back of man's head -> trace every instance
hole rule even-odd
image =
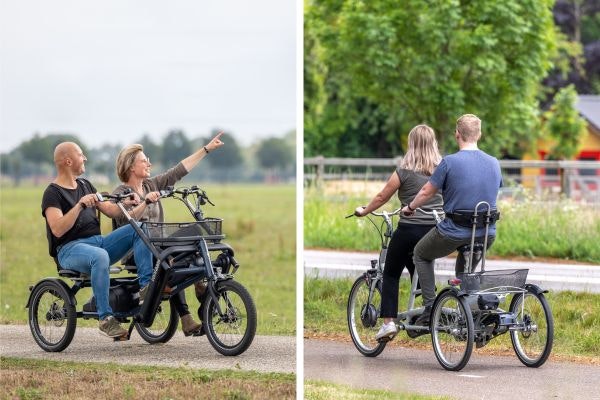
[[[477,142],[481,135],[481,120],[476,116],[472,114],[465,114],[458,119],[456,123],[456,129],[464,142]]]

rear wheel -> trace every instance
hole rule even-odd
[[[148,343],[152,344],[168,342],[174,335],[177,329],[179,318],[174,307],[172,307],[170,301],[162,301],[159,305],[154,319],[152,324],[149,328],[140,323],[135,323],[135,328],[142,338]]]
[[[35,341],[44,350],[50,352],[59,352],[68,347],[73,338],[76,328],[77,320],[75,307],[70,302],[70,295],[63,285],[55,282],[47,281],[35,287],[31,296],[31,302],[29,308],[29,325]]]
[[[224,280],[216,283],[215,288],[218,299],[218,308],[212,297],[208,295],[203,303],[203,316],[202,320],[208,340],[215,349],[220,353],[227,356],[235,356],[244,352],[252,343],[256,330],[257,318],[255,305],[248,291],[239,283],[233,280]]]
[[[469,360],[473,349],[474,326],[471,312],[464,298],[459,296],[451,289],[440,294],[437,298],[433,306],[430,326],[433,346],[436,357],[444,369],[454,371],[458,371],[465,367]]]
[[[510,334],[513,347],[517,356],[522,363],[529,367],[538,367],[544,364],[551,352],[553,341],[553,317],[549,306],[543,294],[537,294],[531,291],[529,291],[524,294],[518,294],[513,297],[510,307],[510,312],[515,314],[517,324],[523,329],[515,330],[511,330]]]
[[[377,341],[375,337],[377,333],[377,322],[380,314],[381,306],[381,280],[377,281],[370,297],[371,290],[370,285],[372,281],[363,275],[355,281],[350,292],[347,307],[347,321],[351,337],[355,346],[361,354],[370,357],[377,357],[384,349],[387,343]]]

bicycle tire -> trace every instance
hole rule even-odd
[[[169,341],[175,334],[178,326],[179,317],[175,309],[172,305],[170,301],[162,301],[158,308],[152,325],[149,327],[144,326],[144,324],[136,322],[134,325],[136,330],[143,340],[150,344],[165,343]]]
[[[31,297],[31,302],[28,314],[29,325],[35,342],[44,350],[48,352],[60,352],[69,346],[73,338],[76,329],[77,317],[75,306],[70,303],[70,295],[65,288],[61,284],[50,281],[42,283],[34,288]]]
[[[374,338],[377,332],[377,321],[379,317],[381,308],[382,283],[380,279],[375,285],[374,295],[369,303],[370,281],[366,276],[362,276],[355,281],[350,292],[347,305],[347,319],[350,335],[355,346],[360,353],[368,357],[376,357],[383,351],[387,343],[378,341]]]
[[[243,353],[251,344],[256,333],[257,317],[255,305],[251,296],[244,286],[236,281],[229,279],[215,283],[215,289],[218,297],[219,305],[224,314],[220,314],[211,295],[207,296],[203,306],[203,322],[207,338],[215,350],[226,356],[236,356]]]
[[[522,363],[528,367],[537,368],[544,364],[550,355],[553,343],[553,318],[549,304],[542,293],[537,293],[528,288],[527,293],[514,295],[510,305],[509,311],[515,315],[518,324],[523,324],[529,328],[525,331],[515,330],[511,330],[510,335],[513,348],[517,356]],[[521,309],[521,303],[525,303],[523,309]]]

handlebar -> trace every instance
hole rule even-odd
[[[378,212],[373,211],[368,214],[372,215],[385,218],[401,214],[402,207],[401,207],[391,212],[384,211]],[[442,218],[441,216],[446,213],[443,211],[440,212],[434,209],[435,210],[428,211],[419,207],[414,210],[419,211],[427,215],[433,215],[437,223],[441,222]],[[355,216],[354,213],[344,217],[349,218]]]
[[[186,187],[176,189],[172,186],[167,187],[167,189],[161,190],[160,193],[161,197],[173,197],[176,195],[180,195],[182,199],[186,199],[189,195],[196,194],[200,200],[200,205],[204,205],[207,202],[213,206],[215,204],[211,202],[204,190],[200,189],[196,184],[188,188]]]

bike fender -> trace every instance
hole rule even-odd
[[[538,295],[545,293],[548,293],[548,290],[543,289],[538,286],[534,284],[526,284],[524,288]]]
[[[34,285],[29,287],[30,293],[25,308],[29,308],[31,301],[32,295],[35,289],[41,285],[45,283],[50,282],[57,284],[63,287],[69,294],[69,304],[76,307],[77,302],[74,295],[71,292],[71,288],[67,284],[67,283],[62,280],[54,277],[50,278],[50,277],[41,280]]]
[[[464,297],[468,296],[468,292],[462,290],[456,287],[450,286],[448,286],[441,290],[436,297],[448,291],[453,291],[459,297]]]

